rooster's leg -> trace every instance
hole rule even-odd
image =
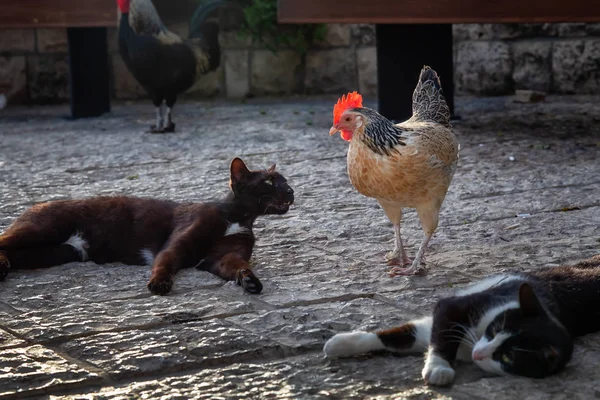
[[[166,110],[167,118],[167,123],[164,128],[164,132],[174,132],[175,130],[175,125],[172,121],[172,108],[167,106]]]
[[[152,126],[151,125],[150,132],[153,133],[164,133],[163,123],[164,123],[162,112],[162,104],[156,107],[156,125]]]

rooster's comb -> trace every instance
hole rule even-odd
[[[334,107],[333,112],[333,123],[336,124],[338,123],[342,115],[346,110],[354,108],[362,107],[362,96],[355,91],[342,96],[337,102]]]

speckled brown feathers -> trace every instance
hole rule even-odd
[[[352,132],[347,159],[348,172],[351,183],[363,195],[377,199],[395,227],[396,244],[393,252],[387,255],[391,265],[407,265],[410,261],[404,252],[400,235],[400,226],[403,207],[416,208],[426,235],[410,269],[393,269],[396,274],[417,273],[420,269],[419,265],[428,241],[438,225],[438,214],[457,166],[459,146],[449,121],[449,109],[444,99],[437,73],[428,67],[423,67],[413,97],[413,115],[409,120],[396,125],[375,111],[367,108],[356,108],[347,110],[332,128],[331,134],[337,129],[343,132]]]

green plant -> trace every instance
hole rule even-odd
[[[316,41],[323,40],[326,32],[326,25],[322,24],[278,24],[277,19],[277,0],[251,0],[244,9],[245,23],[240,34],[251,37],[255,41],[263,45],[268,49],[275,53],[279,49],[284,47],[291,48],[301,54],[306,54],[311,44]]]

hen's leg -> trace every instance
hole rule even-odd
[[[395,238],[395,243],[394,250],[386,255],[386,259],[389,265],[410,265],[411,261],[406,255],[402,241],[401,234],[401,230],[402,208],[396,203],[388,202],[381,200],[377,200],[394,226]]]
[[[439,211],[439,207],[435,207],[435,205],[427,205],[429,206],[417,208],[417,212],[423,228],[424,234],[425,235],[422,241],[418,251],[410,268],[401,270],[399,269],[395,269],[390,272],[396,275],[407,275],[418,274],[424,272],[421,266],[421,262],[425,263],[425,251],[430,240],[438,225]]]

